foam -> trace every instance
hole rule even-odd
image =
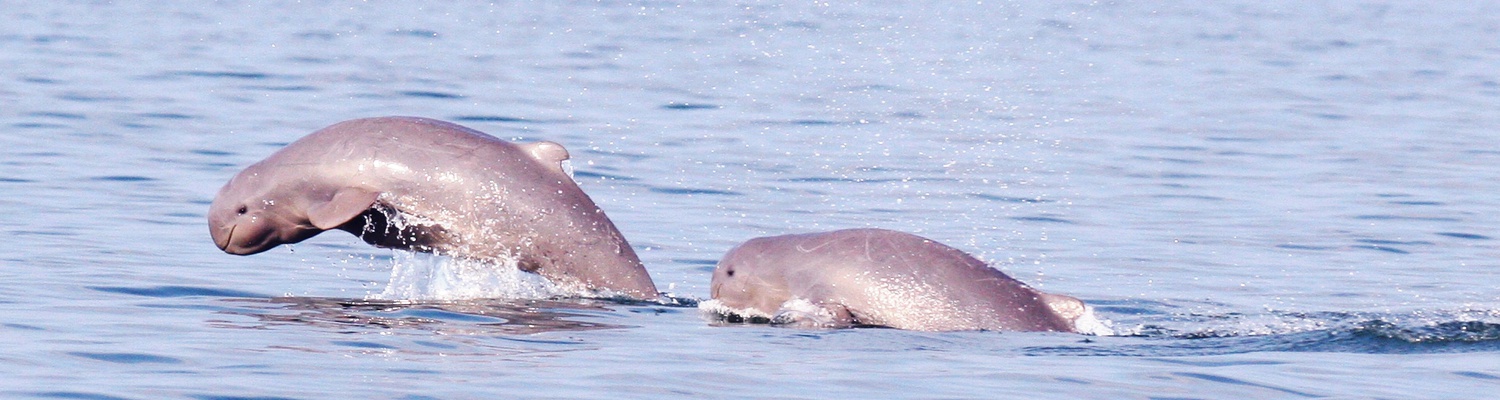
[[[727,320],[731,317],[739,317],[745,320],[771,320],[774,316],[754,309],[740,309],[727,306],[717,299],[709,299],[698,302],[698,308],[704,317],[713,320]]]
[[[1081,334],[1099,336],[1114,336],[1118,333],[1113,329],[1111,321],[1099,319],[1095,313],[1093,307],[1085,305],[1084,312],[1081,316],[1074,320],[1074,327],[1077,332]]]
[[[771,318],[771,322],[775,324],[806,328],[829,328],[841,326],[834,314],[827,309],[802,298],[792,298],[782,304],[775,315]]]

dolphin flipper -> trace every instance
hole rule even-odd
[[[325,230],[333,229],[348,222],[363,213],[374,205],[380,193],[352,187],[347,187],[339,190],[329,200],[313,204],[307,208],[309,220],[317,228]]]

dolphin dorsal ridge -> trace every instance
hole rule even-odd
[[[531,157],[556,170],[567,174],[566,168],[561,164],[570,158],[569,154],[563,146],[555,142],[547,141],[538,141],[538,142],[523,144],[519,146]]]
[[[1087,311],[1086,305],[1079,299],[1069,296],[1052,294],[1040,293],[1039,296],[1053,311],[1068,321],[1072,322],[1083,316]]]
[[[553,163],[559,163],[570,158],[569,154],[563,146],[557,143],[549,141],[539,141],[537,142],[524,144],[520,146],[526,150],[529,155],[538,160]]]

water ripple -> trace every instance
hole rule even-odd
[[[1454,232],[1436,232],[1435,234],[1443,236],[1451,237],[1455,238],[1477,240],[1489,240],[1493,238],[1483,235],[1477,234]]]
[[[240,80],[266,80],[277,76],[268,73],[252,72],[230,71],[212,71],[190,70],[188,71],[176,71],[167,73],[168,76],[200,78],[216,78]]]
[[[1026,204],[1045,203],[1050,203],[1054,201],[1040,198],[1030,198],[1014,197],[994,195],[979,193],[972,193],[968,196],[975,198],[985,200],[1012,203],[1022,203]]]
[[[74,120],[82,120],[87,118],[84,114],[57,112],[33,112],[25,114],[25,115],[33,117],[52,118]]]
[[[443,92],[429,91],[400,91],[398,94],[409,97],[441,99],[461,99],[465,97],[464,95]]]
[[[495,115],[462,115],[451,117],[451,119],[457,122],[518,122],[537,123],[541,121],[518,117],[503,116]]]
[[[112,175],[108,176],[89,177],[90,180],[99,181],[128,182],[145,182],[158,180],[155,178],[142,176],[126,175]]]
[[[712,104],[698,103],[669,103],[661,106],[662,109],[675,110],[694,110],[717,109],[722,107],[720,106]]]
[[[691,188],[661,187],[653,186],[648,188],[651,192],[673,195],[712,195],[735,196],[741,196],[741,193],[733,191],[699,188]]]
[[[1389,253],[1398,254],[1412,254],[1408,251],[1397,248],[1387,246],[1375,245],[1356,245],[1351,248],[1367,249],[1380,251]]]
[[[1172,372],[1173,375],[1189,378],[1242,386],[1246,386],[1273,390],[1302,397],[1324,397],[1322,396],[1313,394],[1275,386],[1267,384],[1255,383],[1239,379],[1213,374],[1193,372]]]
[[[331,341],[328,343],[335,345],[368,349],[396,350],[400,348],[394,346],[372,342],[358,341]]]
[[[104,292],[159,298],[190,297],[198,296],[205,297],[240,298],[266,298],[267,296],[256,293],[235,290],[188,286],[125,287],[109,286],[95,286],[88,289]]]
[[[1460,218],[1444,217],[1414,216],[1383,214],[1367,214],[1354,216],[1353,218],[1363,220],[1372,220],[1389,221],[1400,220],[1423,221],[1446,222],[1459,222]]]
[[[124,397],[119,397],[102,394],[82,392],[66,391],[53,391],[51,392],[42,392],[28,393],[28,395],[44,398],[68,399],[83,400],[130,400]]]
[[[1050,216],[1018,216],[1009,218],[1016,221],[1033,222],[1058,223],[1065,224],[1075,224],[1076,222],[1060,217]]]
[[[176,358],[140,353],[105,353],[83,352],[69,352],[70,355],[102,361],[121,364],[182,364],[182,360]]]
[[[624,175],[609,174],[600,172],[583,170],[575,170],[574,175],[575,179],[594,179],[620,181],[637,181],[640,179]]]
[[[193,395],[192,397],[199,400],[303,400],[291,397],[269,396],[253,396],[231,395],[203,394],[205,395]]]

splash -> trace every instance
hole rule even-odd
[[[1092,306],[1085,305],[1084,313],[1074,321],[1074,329],[1081,334],[1099,336],[1115,336],[1117,333],[1113,328],[1112,322],[1106,319],[1099,319]]]
[[[830,311],[807,300],[799,298],[792,298],[782,304],[774,315],[765,313],[754,309],[739,309],[728,306],[716,299],[700,301],[698,307],[702,315],[711,322],[724,323],[747,323],[767,324],[797,328],[827,329],[844,327],[839,324],[836,318]],[[1092,307],[1086,307],[1085,313],[1074,322],[1076,331],[1080,334],[1098,336],[1113,336],[1117,334],[1109,320],[1098,318]]]
[[[485,299],[528,300],[567,297],[584,297],[585,293],[575,288],[558,285],[536,274],[522,271],[515,257],[502,257],[494,259],[476,259],[443,255],[453,249],[440,248],[433,244],[450,240],[441,237],[447,235],[441,220],[458,219],[448,210],[442,210],[437,219],[405,212],[386,203],[404,204],[418,201],[384,194],[370,213],[365,213],[363,231],[357,235],[367,242],[384,247],[393,247],[391,278],[382,293],[366,297],[373,300],[414,301],[443,301]]]
[[[792,298],[782,304],[776,315],[771,317],[771,324],[802,328],[828,328],[839,327],[840,323],[832,312],[809,301],[801,298]]]
[[[733,323],[771,323],[773,316],[754,309],[739,309],[728,306],[716,299],[702,300],[698,303],[698,307],[703,316],[710,321]]]
[[[1125,328],[1116,327],[1116,338],[1074,346],[1049,346],[1030,349],[1027,353],[1053,355],[1169,356],[1193,356],[1272,351],[1281,352],[1329,352],[1382,354],[1423,353],[1488,352],[1500,351],[1500,311],[1473,307],[1445,310],[1418,310],[1375,312],[1302,312],[1268,311],[1252,313],[1230,312],[1173,312],[1166,310],[1170,305],[1151,302],[1122,302],[1113,306],[1102,307],[1104,312],[1126,319]]]
[[[493,261],[449,257],[404,251],[395,251],[393,257],[393,268],[390,282],[382,293],[369,297],[373,300],[411,300],[415,301],[489,299],[546,299],[564,297],[579,297],[586,295],[575,289],[555,284],[538,275],[520,270],[513,258]]]

